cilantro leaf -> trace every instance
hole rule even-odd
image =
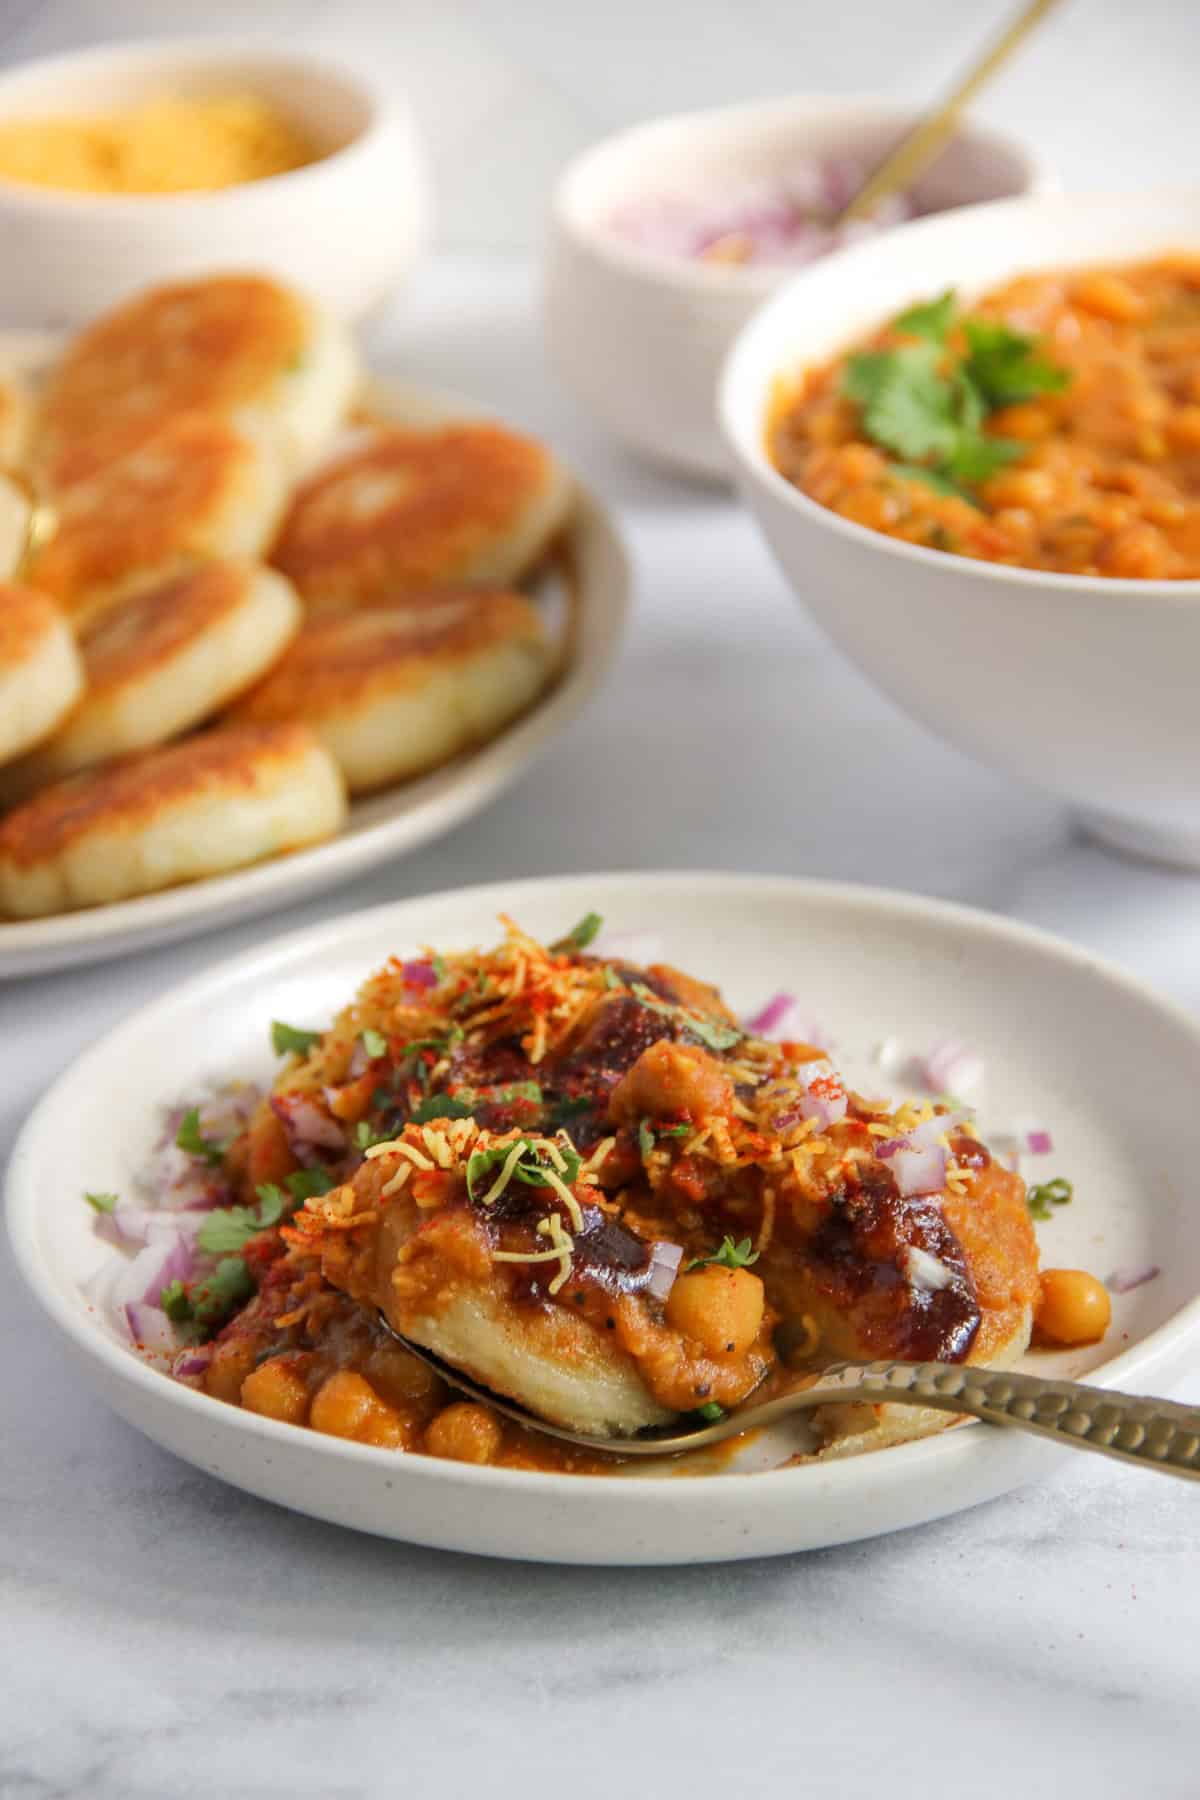
[[[551,1128],[558,1129],[570,1121],[595,1110],[597,1103],[593,1098],[585,1096],[578,1097],[564,1097],[554,1102],[549,1118]]]
[[[752,1240],[748,1235],[736,1244],[730,1235],[726,1235],[717,1251],[710,1255],[694,1259],[687,1264],[687,1270],[707,1266],[717,1266],[733,1269],[748,1267],[758,1260],[760,1254],[752,1250]]]
[[[194,1316],[192,1302],[181,1280],[176,1279],[161,1290],[159,1304],[161,1309],[173,1323],[180,1324],[190,1322]]]
[[[84,1193],[84,1200],[99,1214],[111,1214],[118,1203],[118,1196],[114,1193],[105,1192],[95,1193],[89,1191]]]
[[[333,1179],[325,1170],[314,1167],[294,1171],[285,1178],[285,1185],[294,1199],[301,1203],[311,1197],[322,1195],[328,1192],[336,1185]]]
[[[210,1333],[220,1328],[237,1309],[255,1293],[255,1284],[243,1259],[237,1256],[228,1256],[219,1261],[211,1274],[193,1284],[190,1295],[193,1319],[201,1328]]]
[[[280,1056],[290,1053],[307,1055],[313,1046],[321,1040],[322,1032],[297,1028],[277,1020],[273,1020],[270,1029],[271,1044],[275,1054]]]
[[[969,350],[963,367],[992,410],[1029,399],[1040,393],[1061,391],[1070,381],[1069,371],[1036,354],[1037,339],[1013,330],[1001,322],[988,319],[968,319],[962,327]]]
[[[217,1166],[223,1161],[226,1147],[208,1138],[201,1133],[199,1107],[193,1107],[186,1112],[178,1128],[175,1141],[177,1147],[213,1166]]]
[[[949,288],[936,300],[916,305],[894,319],[893,330],[922,338],[939,345],[944,342],[954,321],[957,306],[955,289]]]
[[[640,1152],[643,1158],[648,1157],[653,1150],[655,1141],[654,1131],[646,1119],[641,1119],[638,1128],[638,1142]]]
[[[409,1114],[409,1121],[415,1123],[424,1123],[440,1119],[470,1118],[473,1113],[473,1106],[462,1098],[443,1095],[430,1095],[421,1101]]]
[[[354,1130],[354,1141],[357,1148],[364,1152],[378,1144],[387,1142],[396,1135],[394,1131],[378,1131],[366,1120],[361,1120],[356,1123]]]
[[[921,481],[940,494],[968,499],[972,498],[953,481],[936,469],[925,465],[897,462],[892,465],[892,473],[908,479]]]
[[[594,912],[588,912],[565,936],[551,945],[552,952],[558,954],[583,951],[598,936],[603,924],[602,916]]]
[[[382,1057],[387,1053],[388,1045],[386,1037],[378,1031],[372,1028],[365,1028],[359,1035],[363,1046],[368,1056],[373,1059]]]
[[[212,1211],[205,1219],[196,1234],[196,1247],[206,1254],[219,1255],[239,1250],[260,1231],[278,1222],[287,1204],[282,1190],[274,1184],[261,1184],[256,1191],[260,1202],[257,1208],[238,1205]]]
[[[610,990],[621,988],[624,984],[620,976],[611,966],[606,964],[603,970],[603,976],[605,987]]]
[[[551,1165],[543,1162],[537,1146],[528,1139],[513,1139],[507,1143],[495,1145],[474,1152],[467,1161],[467,1192],[473,1201],[481,1197],[475,1185],[492,1168],[506,1163],[517,1145],[521,1145],[521,1153],[514,1168],[512,1178],[534,1186],[551,1186],[546,1174]],[[553,1173],[569,1187],[577,1178],[583,1162],[569,1141],[562,1141],[557,1146],[566,1166],[560,1171],[554,1168]]]
[[[724,1050],[743,1040],[744,1033],[739,1029],[710,1018],[703,1018],[677,1005],[661,1001],[644,984],[635,983],[633,987],[634,996],[645,1008],[678,1022],[683,1029],[699,1041],[714,1050]]]

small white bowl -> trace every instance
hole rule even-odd
[[[766,421],[775,383],[832,356],[911,303],[955,286],[966,300],[1022,272],[1136,260],[1200,245],[1200,189],[1107,196],[1044,196],[984,206],[924,221],[831,257],[791,282],[746,327],[729,357],[719,391],[723,428],[737,463],[741,488],[797,594],[832,637],[880,688],[940,736],[982,760],[1065,797],[1095,834],[1133,853],[1200,866],[1200,716],[1195,699],[1200,653],[1200,582],[1113,579],[1012,568],[914,546],[855,524],[809,499],[775,470],[766,451]]]
[[[102,113],[159,97],[252,91],[274,102],[311,132],[329,154],[311,165],[267,179],[213,191],[126,196],[71,192],[0,179],[0,240],[5,246],[0,312],[10,324],[80,324],[140,287],[166,279],[230,269],[265,270],[309,292],[345,319],[356,319],[381,301],[413,268],[426,239],[428,207],[423,159],[405,102],[375,90],[368,80],[321,57],[240,44],[187,40],[140,43],[93,49],[18,66],[0,76],[0,120]]]
[[[624,207],[662,195],[706,197],[704,190],[784,177],[814,159],[847,154],[871,167],[914,121],[915,113],[878,99],[808,95],[666,118],[604,140],[567,165],[552,203],[545,312],[548,345],[562,378],[581,404],[620,439],[652,458],[700,477],[729,479],[729,464],[715,417],[715,385],[725,356],[739,330],[766,298],[795,274],[787,267],[718,265],[652,252],[620,235],[611,222]],[[1032,155],[1007,136],[969,124],[916,187],[923,206],[938,210],[1028,193],[1051,183]]]

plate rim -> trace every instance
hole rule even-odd
[[[103,1067],[119,1067],[122,1044],[166,1020],[178,1005],[274,970],[340,934],[368,930],[402,909],[438,907],[467,898],[480,907],[519,909],[524,895],[552,888],[566,894],[608,883],[655,889],[661,897],[678,890],[722,889],[919,919],[1019,945],[1085,970],[1186,1033],[1200,1050],[1200,1023],[1186,1009],[1114,962],[1040,927],[953,901],[860,883],[742,872],[633,869],[469,884],[427,895],[407,896],[312,923],[208,965],[172,991],[136,1009],[74,1059],[37,1102],[18,1134],[5,1178],[5,1216],[9,1241],[20,1275],[37,1303],[86,1361],[99,1362],[132,1397],[142,1391],[234,1436],[295,1446],[298,1428],[215,1402],[169,1377],[94,1328],[86,1313],[59,1294],[36,1242],[36,1149],[65,1087]],[[821,1483],[823,1505],[862,1490],[862,1463],[883,1454],[886,1469],[935,1493],[940,1472],[969,1458],[1041,1451],[996,1492],[1018,1485],[1053,1453],[1044,1444],[959,1427],[861,1456],[746,1473],[766,1507],[786,1485],[800,1501],[805,1478]],[[455,1487],[481,1497],[488,1492],[596,1499],[612,1488],[613,1477],[472,1466],[414,1455],[404,1460],[404,1479]],[[1088,1380],[1101,1387],[1119,1386],[1169,1364],[1180,1365],[1200,1330],[1199,1293],[1148,1334],[1089,1372]],[[727,1482],[667,1474],[637,1476],[636,1489],[648,1514],[663,1509],[701,1514],[718,1504]],[[395,1451],[307,1433],[314,1439],[307,1453],[347,1465],[395,1471]],[[149,1435],[133,1413],[135,1427]]]
[[[249,920],[277,904],[315,896],[393,858],[403,859],[480,811],[523,774],[595,697],[619,659],[632,614],[634,587],[632,556],[614,513],[567,461],[577,504],[564,536],[581,570],[594,560],[610,564],[615,578],[603,586],[604,638],[589,654],[570,657],[551,686],[491,740],[385,793],[417,793],[415,804],[405,811],[304,847],[218,874],[131,898],[26,920],[0,917],[0,983],[113,960],[215,929],[232,917]],[[367,365],[368,390],[413,408],[428,407],[440,417],[496,417],[496,410],[451,389],[422,385]],[[0,329],[0,368],[6,345],[27,342],[28,352],[61,342],[62,333]],[[426,816],[432,808],[443,822],[430,828]]]

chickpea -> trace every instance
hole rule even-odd
[[[1111,1300],[1103,1284],[1087,1272],[1066,1268],[1045,1270],[1041,1275],[1039,1296],[1035,1311],[1035,1324],[1039,1338],[1061,1346],[1097,1342],[1103,1337],[1111,1321]]]
[[[502,1431],[497,1419],[485,1407],[469,1402],[450,1405],[433,1419],[425,1434],[425,1450],[432,1455],[477,1464],[487,1464],[494,1459],[500,1448]]]
[[[762,1281],[749,1270],[710,1264],[677,1277],[666,1303],[666,1318],[669,1325],[713,1355],[744,1353],[754,1343],[763,1322],[764,1292]]]
[[[296,1424],[304,1423],[308,1411],[309,1397],[307,1385],[301,1373],[286,1356],[270,1358],[246,1376],[241,1389],[241,1404],[246,1409],[264,1416]]]
[[[312,1401],[310,1422],[314,1429],[328,1434],[346,1438],[357,1438],[363,1429],[369,1426],[374,1412],[379,1403],[374,1390],[363,1376],[350,1370],[337,1370],[325,1380]]]
[[[388,1403],[397,1404],[433,1398],[442,1384],[434,1371],[414,1356],[399,1347],[385,1345],[371,1352],[364,1365],[364,1372],[374,1388]]]
[[[1102,271],[1081,277],[1074,284],[1072,296],[1075,305],[1092,314],[1118,323],[1131,322],[1144,317],[1148,304],[1141,294],[1119,275]]]
[[[255,1353],[253,1344],[247,1337],[237,1337],[216,1346],[205,1377],[205,1389],[211,1395],[232,1404],[239,1404],[243,1383],[254,1367]]]

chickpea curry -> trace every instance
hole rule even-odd
[[[961,311],[952,291],[889,322],[868,343],[804,374],[798,384],[780,385],[768,424],[768,452],[779,471],[812,499],[855,523],[914,544],[993,562],[1070,574],[1176,580],[1200,578],[1200,256],[1178,254],[1131,266],[1022,275]]]
[[[131,1331],[148,1352],[172,1353],[174,1373],[226,1403],[356,1442],[500,1466],[591,1472],[612,1468],[624,1437],[695,1414],[708,1419],[842,1357],[1009,1361],[1028,1346],[1041,1293],[1037,1247],[1022,1179],[991,1156],[965,1112],[923,1102],[888,1103],[850,1092],[819,1047],[752,1035],[710,986],[663,963],[641,967],[591,948],[601,921],[591,915],[549,947],[512,925],[497,949],[389,961],[324,1032],[275,1022],[272,1042],[285,1063],[268,1096],[241,1089],[171,1121],[172,1206],[200,1225],[173,1249],[143,1302],[126,1308]],[[613,1455],[576,1452],[460,1398],[396,1334],[542,1418],[611,1442]],[[850,1434],[881,1444],[914,1429],[912,1413],[886,1408],[825,1408],[816,1423],[830,1449]],[[1088,1276],[1055,1285],[1046,1319],[1060,1341],[1099,1336],[1107,1323]],[[88,1196],[105,1219],[123,1220],[113,1196]]]

